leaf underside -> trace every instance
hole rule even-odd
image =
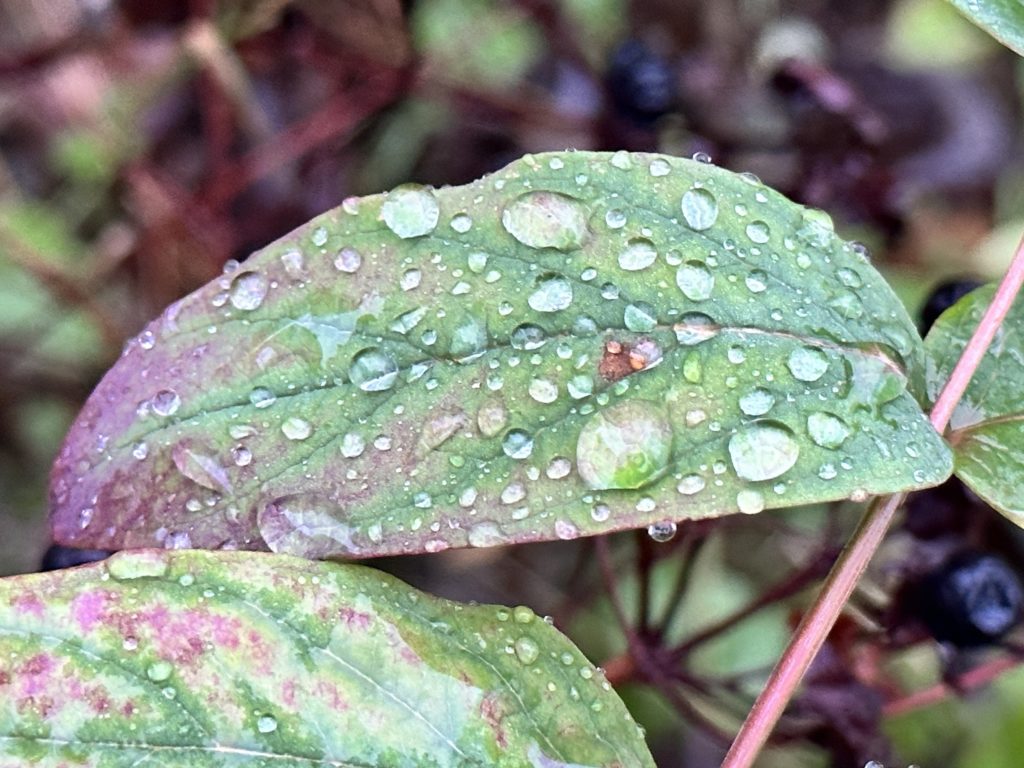
[[[796,205],[753,179],[701,163],[658,155],[569,152],[526,157],[472,185],[436,190],[412,186],[342,204],[281,239],[169,309],[133,341],[87,402],[56,463],[51,486],[52,525],[59,541],[70,545],[115,548],[140,546],[262,548],[314,558],[371,556],[583,536],[650,524],[897,491],[935,484],[949,475],[951,456],[912,396],[922,375],[920,338],[896,297],[858,249],[837,238],[826,215]]]
[[[959,11],[976,25],[1019,55],[1024,55],[1024,5],[1018,0],[949,0]]]
[[[1021,386],[1024,381],[1024,305],[1018,300],[1012,307],[977,369],[951,418],[948,437],[953,447],[956,474],[980,496],[1018,525],[1024,526],[1024,399],[1021,395]],[[928,397],[935,401],[994,296],[995,285],[988,285],[973,291],[940,316],[926,338]]]
[[[636,725],[598,670],[560,633],[525,607],[467,606],[427,596],[386,575],[354,565],[315,564],[285,556],[250,553],[167,552],[141,549],[85,568],[0,580],[0,766],[73,766],[113,768],[148,765],[212,768],[216,766],[520,766],[538,768],[654,766]]]

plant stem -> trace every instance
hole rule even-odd
[[[876,498],[829,574],[817,598],[805,615],[745,721],[722,764],[722,768],[750,768],[824,642],[872,557],[878,548],[906,494]],[[936,430],[942,433],[1024,282],[1024,239],[1018,246],[1012,262],[977,328],[965,347],[931,412],[930,421]]]

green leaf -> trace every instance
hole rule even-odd
[[[82,765],[116,768],[143,765],[206,767],[236,765],[369,766],[514,766],[556,768],[591,766],[654,766],[636,725],[602,676],[565,637],[526,607],[467,606],[427,596],[384,574],[363,567],[319,564],[271,554],[140,551],[122,553],[101,564],[72,570],[0,580],[0,764],[49,766]]]
[[[655,155],[568,153],[530,156],[469,186],[436,190],[413,186],[346,203],[278,241],[171,308],[132,344],[87,403],[56,463],[52,486],[53,525],[60,541],[103,548],[151,545],[262,548],[310,557],[356,557],[581,536],[678,520],[910,489],[941,482],[951,470],[951,454],[925,418],[906,384],[923,379],[921,341],[901,305],[861,252],[837,238],[826,215],[799,207],[754,180],[704,164]]]
[[[949,0],[957,9],[976,25],[986,31],[996,39],[1020,55],[1024,55],[1024,5],[1018,0]]]
[[[1024,401],[1021,397],[1021,384],[1024,380],[1024,304],[1017,300],[1004,321],[952,415],[947,436],[954,450],[956,475],[971,487],[976,493],[1018,525],[1024,526]],[[941,315],[926,338],[928,395],[932,403],[937,398],[994,295],[996,285],[988,285],[970,293]]]

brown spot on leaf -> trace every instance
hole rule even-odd
[[[600,376],[607,381],[613,383],[633,373],[643,370],[652,366],[661,359],[661,350],[653,340],[642,338],[631,344],[615,340],[610,340],[606,342],[603,354],[598,369]]]

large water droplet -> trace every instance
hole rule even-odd
[[[502,225],[519,242],[531,248],[553,248],[563,251],[574,250],[582,246],[587,236],[587,214],[582,204],[572,198],[553,192],[536,191],[523,194],[507,206],[502,213]]]
[[[676,274],[676,283],[685,296],[692,301],[703,301],[710,298],[714,285],[715,279],[713,274],[704,263],[697,261],[689,261],[679,267]]]
[[[731,437],[728,446],[729,454],[736,473],[741,479],[756,481],[768,480],[782,475],[794,466],[799,456],[799,445],[789,429],[782,425],[769,422],[761,422],[742,429]]]
[[[739,398],[739,405],[744,414],[748,416],[760,416],[766,414],[773,406],[775,402],[775,397],[769,390],[762,388],[755,388]]]
[[[764,221],[757,220],[749,223],[745,229],[747,236],[752,242],[760,244],[767,243],[770,238],[770,226]]]
[[[701,231],[708,229],[715,224],[718,214],[718,203],[714,195],[709,191],[703,188],[692,188],[683,195],[681,205],[683,215],[686,222],[691,229]]]
[[[203,487],[212,490],[228,494],[232,494],[232,486],[225,469],[213,456],[199,450],[195,450],[185,443],[176,443],[172,450],[172,460],[175,466],[182,475]]]
[[[251,311],[257,309],[263,302],[267,294],[269,285],[265,277],[257,272],[247,271],[239,274],[232,280],[229,291],[229,298],[232,305],[239,310]]]
[[[361,549],[353,543],[353,529],[343,519],[343,511],[337,504],[321,494],[311,493],[301,493],[277,498],[262,508],[257,517],[257,523],[260,534],[267,545],[273,552],[311,558],[324,558],[330,556],[359,554]]]
[[[531,397],[536,401],[543,404],[549,404],[555,402],[558,398],[558,388],[556,384],[547,379],[535,378],[529,384],[528,391]]]
[[[793,376],[800,381],[813,382],[821,378],[828,369],[829,362],[826,353],[819,348],[805,346],[794,349],[788,358],[787,365]]]
[[[676,534],[677,530],[677,526],[675,522],[670,520],[666,520],[649,525],[647,531],[650,538],[654,541],[660,543],[664,543],[670,541]]]
[[[833,414],[825,412],[814,412],[807,417],[807,426],[808,434],[814,443],[820,446],[831,449],[837,449],[844,443],[851,433],[850,427],[839,417]]]
[[[628,271],[640,271],[654,263],[657,257],[657,251],[652,241],[642,238],[636,238],[629,241],[626,246],[618,255],[618,263],[621,268]]]
[[[405,239],[426,235],[436,228],[439,217],[439,206],[433,191],[427,187],[409,184],[400,186],[388,193],[381,207],[380,215],[387,227],[399,237]]]
[[[394,384],[397,378],[399,370],[397,364],[389,354],[380,348],[371,347],[358,352],[352,359],[349,369],[349,379],[363,391],[372,392],[389,390]]]
[[[552,273],[548,273],[537,278],[535,289],[528,299],[529,306],[539,312],[554,312],[566,309],[571,305],[573,298],[573,290],[570,281],[564,276]]]
[[[672,431],[663,407],[651,401],[631,400],[616,404],[594,415],[581,429],[577,444],[577,470],[587,487],[597,490],[606,489],[633,489],[642,487],[654,481],[667,470],[672,444]]]

